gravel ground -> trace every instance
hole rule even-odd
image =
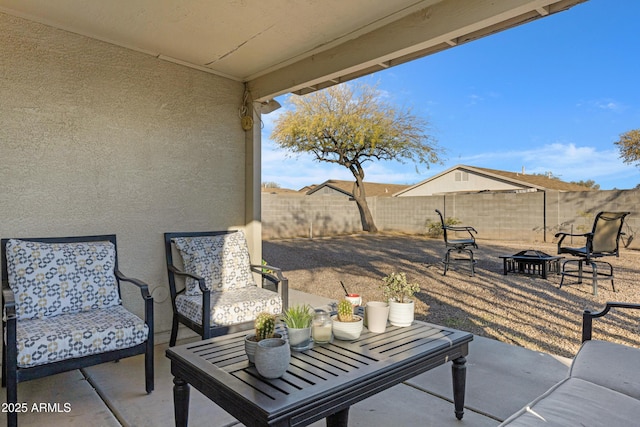
[[[534,350],[571,358],[578,350],[581,338],[582,311],[586,308],[598,310],[608,301],[640,302],[637,279],[640,275],[640,251],[622,249],[620,258],[607,258],[614,265],[616,292],[612,292],[611,281],[600,281],[598,296],[592,295],[591,280],[578,285],[574,279],[568,278],[559,290],[560,275],[551,274],[546,281],[540,277],[516,274],[503,275],[503,264],[499,256],[513,254],[531,248],[555,255],[557,249],[555,243],[534,243],[478,241],[476,274],[473,278],[461,263],[443,277],[442,258],[445,252],[443,240],[416,236],[381,234],[364,234],[321,239],[293,239],[263,241],[263,256],[268,263],[283,268],[291,288],[339,300],[344,293],[339,282],[344,282],[349,292],[360,293],[365,301],[382,300],[382,293],[379,287],[382,277],[393,271],[406,272],[409,280],[420,284],[421,292],[416,295],[416,319],[443,325]],[[594,337],[640,347],[640,310],[618,310],[594,322]]]

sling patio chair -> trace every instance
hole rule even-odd
[[[177,339],[178,329],[180,322],[199,334],[204,339],[224,334],[252,329],[257,315],[265,311],[277,315],[286,310],[288,297],[288,282],[279,268],[268,265],[252,264],[245,236],[242,230],[229,230],[231,231],[173,232],[164,234],[166,259],[170,292],[173,310],[173,317],[170,346],[174,346]],[[277,292],[255,285],[254,273],[260,274],[263,283],[275,284]]]
[[[435,212],[439,215],[445,243],[445,247],[447,251],[443,261],[444,267],[444,274],[445,276],[451,264],[455,262],[465,262],[469,264],[471,276],[474,276],[476,262],[474,258],[474,254],[472,248],[478,249],[474,235],[478,233],[472,226],[458,226],[446,225],[444,217],[440,210],[436,209]],[[458,254],[466,254],[466,256],[461,258],[452,257],[453,250]],[[461,232],[464,237],[457,237]]]
[[[577,283],[581,283],[587,266],[586,273],[592,276],[593,295],[597,295],[597,286],[598,280],[610,280],[615,293],[613,266],[609,262],[596,260],[596,259],[608,256],[619,256],[619,241],[622,234],[622,229],[625,217],[631,212],[601,212],[596,215],[591,233],[575,234],[561,232],[556,234],[556,238],[560,237],[557,243],[558,247],[558,254],[568,254],[578,258],[565,261],[562,267],[562,277],[559,287],[561,288],[566,276],[578,278]],[[578,237],[584,240],[584,246],[576,247],[563,246],[566,237]],[[574,264],[578,265],[572,268]]]

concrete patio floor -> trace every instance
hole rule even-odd
[[[418,425],[439,427],[456,426],[496,426],[503,420],[565,377],[571,360],[514,346],[486,338],[476,336],[471,344],[467,364],[467,383],[464,419],[459,422],[454,415],[450,365],[441,366],[361,402],[351,408],[349,426],[409,426]],[[149,427],[173,425],[173,384],[169,360],[164,356],[168,343],[156,345],[155,356],[155,391],[148,396],[144,390],[143,356],[132,357],[116,363],[109,363],[22,383],[18,387],[18,401],[27,403],[27,412],[19,415],[19,426],[130,426]],[[197,391],[191,388],[189,425],[214,427],[241,426],[236,420]],[[325,307],[330,300],[291,290],[291,303],[306,302],[315,307]],[[6,426],[6,415],[1,413],[0,426]],[[3,388],[0,396],[1,402],[6,402],[6,392]],[[325,426],[323,420],[311,426]],[[192,337],[181,341],[188,342],[198,338]],[[39,404],[49,404],[47,409]],[[180,333],[187,332],[183,326]]]

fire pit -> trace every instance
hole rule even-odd
[[[513,255],[504,255],[499,257],[503,260],[503,274],[506,275],[510,272],[514,273],[534,275],[539,275],[546,280],[548,272],[559,274],[561,270],[560,267],[560,261],[565,257],[550,255],[540,251],[534,250],[525,250]]]

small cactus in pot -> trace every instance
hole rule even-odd
[[[262,312],[256,317],[254,325],[255,327],[255,331],[256,341],[261,341],[261,340],[274,337],[276,317],[275,315],[266,312]]]
[[[338,320],[342,322],[351,322],[354,320],[353,315],[353,305],[348,300],[344,299],[339,302],[337,306]]]
[[[254,357],[258,342],[270,338],[281,338],[280,334],[275,333],[276,315],[267,312],[263,312],[258,314],[254,322],[255,333],[245,336],[245,350],[250,363],[254,363]]]
[[[334,337],[341,340],[353,340],[359,338],[363,327],[363,317],[353,314],[354,308],[350,301],[343,299],[337,304],[337,314],[331,317],[333,326],[332,327]]]

